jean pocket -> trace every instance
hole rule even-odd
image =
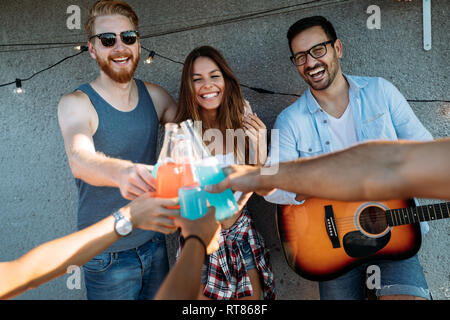
[[[240,247],[242,254],[244,258],[245,259],[246,259],[251,256],[252,256],[252,249],[249,243],[245,240],[240,243]]]
[[[112,253],[104,253],[97,256],[91,260],[89,261],[83,266],[84,270],[89,272],[96,273],[103,272],[105,271],[113,264]]]
[[[245,242],[241,242],[240,247],[246,270],[248,271],[248,270],[256,268],[255,260],[254,259],[252,249],[250,245],[247,241],[243,241]]]

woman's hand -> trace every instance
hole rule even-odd
[[[260,120],[256,114],[250,113],[246,113],[243,120],[244,131],[249,138],[249,164],[263,165],[267,158],[267,130],[265,124]]]

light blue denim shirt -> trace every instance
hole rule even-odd
[[[432,136],[415,115],[405,98],[393,84],[381,77],[365,77],[344,75],[350,85],[349,92],[349,103],[352,111],[358,143],[370,140],[396,140],[400,139],[413,140],[433,140]],[[328,115],[322,109],[313,96],[308,88],[300,98],[280,113],[277,118],[273,130],[277,130],[279,137],[279,143],[272,143],[267,162],[269,164],[294,160],[300,157],[311,157],[332,151],[330,132],[328,126]],[[265,197],[267,201],[280,204],[299,204],[303,203],[295,200],[295,194],[277,189],[274,193]],[[425,223],[422,227],[422,231],[426,232],[429,226]]]

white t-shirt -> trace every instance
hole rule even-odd
[[[351,104],[349,104],[346,109],[344,113],[340,118],[336,118],[328,114],[327,113],[331,142],[330,146],[332,151],[336,151],[344,149],[356,144],[358,143],[357,139],[353,116],[351,108]]]

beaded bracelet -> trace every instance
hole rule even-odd
[[[188,239],[193,238],[194,238],[200,241],[200,242],[203,246],[205,250],[205,255],[207,251],[207,249],[206,244],[204,242],[199,236],[195,235],[189,235],[188,237],[184,238],[184,242],[186,242]]]

